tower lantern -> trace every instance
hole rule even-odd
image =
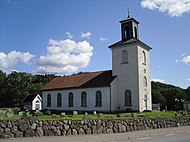
[[[138,26],[139,22],[133,18],[131,18],[130,12],[131,12],[128,8],[128,15],[127,19],[125,19],[121,21],[120,20],[121,26],[121,33],[122,41],[126,41],[131,39],[134,38],[139,39],[139,37]]]

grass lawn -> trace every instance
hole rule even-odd
[[[56,117],[52,117],[52,115],[43,115],[41,116],[37,116],[37,119],[40,120],[82,120],[83,116],[84,115],[67,115],[64,117],[59,116],[61,115],[56,115]]]
[[[144,112],[140,113],[128,113],[112,114],[102,114],[101,118],[96,115],[92,114],[88,114],[87,118],[88,120],[105,119],[128,119],[137,118],[141,118],[146,116],[147,117],[153,118],[154,117],[175,117],[175,114],[177,114],[177,112]],[[47,115],[37,116],[37,119],[40,120],[82,120],[84,119],[84,115],[82,114],[78,114],[80,115],[65,115],[65,117],[61,117],[60,115]],[[0,117],[1,117],[6,120],[10,120],[13,118],[7,118],[6,115],[0,113]],[[20,116],[16,114],[14,114],[14,118],[20,118]],[[28,117],[32,117],[31,113]]]
[[[0,117],[4,119],[5,120],[12,120],[12,118],[8,118],[5,114],[0,113]],[[14,117],[15,118],[19,118],[19,115],[18,114],[14,114],[13,118]]]
[[[97,115],[92,114],[88,114],[88,119],[92,120],[99,119],[128,119],[137,118],[141,118],[146,116],[147,117],[153,118],[154,117],[176,117],[174,116],[178,113],[176,112],[143,112],[141,113],[128,113],[112,114],[102,114],[102,117],[99,118]],[[78,114],[80,115],[67,115],[64,117],[60,117],[60,115],[56,115],[57,117],[58,118],[53,118],[51,117],[53,116],[49,115],[38,116],[37,119],[42,120],[80,120],[84,119],[84,115],[82,114]]]
[[[176,112],[144,112],[142,113],[149,117],[153,117],[157,116],[162,117],[175,117]]]

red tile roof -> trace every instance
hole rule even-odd
[[[116,77],[112,76],[112,70],[107,70],[109,71],[101,71],[97,72],[85,73],[74,75],[61,77],[57,77],[51,81],[46,85],[42,88],[42,91],[55,90],[65,89],[78,88],[88,88],[99,87],[103,87],[110,86],[110,84],[115,78]]]

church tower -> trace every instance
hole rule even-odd
[[[151,47],[142,42],[139,38],[138,21],[128,15],[127,19],[120,21],[121,25],[121,40],[118,42],[108,47],[112,50],[112,70],[113,76],[117,76],[117,83],[114,84],[114,91],[112,91],[116,102],[112,109],[114,110],[123,111],[123,110],[128,111],[137,111],[141,112],[145,110],[152,110],[151,88],[150,67],[150,51]]]

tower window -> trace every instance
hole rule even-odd
[[[144,78],[144,87],[147,87],[147,79],[145,75]]]
[[[144,50],[143,52],[143,64],[147,65],[146,64],[146,55]]]
[[[148,99],[147,94],[144,96],[144,100],[147,100]]]
[[[127,25],[125,28],[125,34],[124,38],[127,39],[129,39],[129,27]]]
[[[147,110],[148,110],[148,100],[147,93],[144,97],[144,109]]]
[[[146,74],[146,69],[144,69],[144,74]]]
[[[135,35],[136,40],[138,38],[137,33],[137,27],[134,27]]]
[[[132,106],[132,102],[131,91],[130,90],[126,90],[124,95],[125,105],[126,106]]]
[[[125,50],[123,50],[122,53],[122,61],[123,65],[124,63],[128,63],[128,52]]]

